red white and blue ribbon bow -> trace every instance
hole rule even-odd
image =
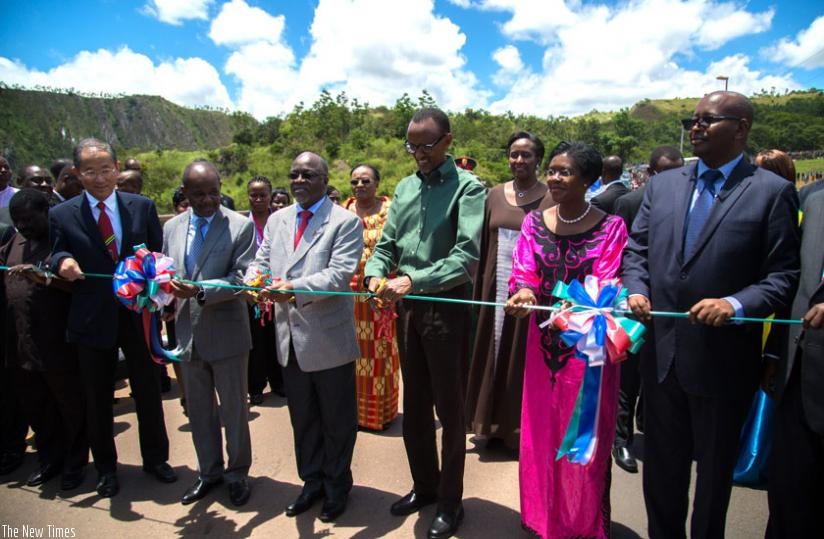
[[[590,464],[597,445],[598,420],[601,403],[603,366],[606,362],[619,363],[625,359],[628,352],[636,353],[643,343],[644,326],[639,322],[630,320],[618,314],[627,310],[627,292],[617,279],[600,280],[594,276],[586,276],[584,283],[573,281],[568,285],[561,282],[556,284],[552,295],[562,300],[555,306],[560,308],[541,327],[551,324],[561,332],[560,337],[567,345],[575,348],[575,356],[586,363],[585,373],[567,429],[556,458],[558,460],[566,456],[569,462],[585,465]]]
[[[159,327],[159,312],[174,301],[170,283],[175,271],[172,259],[161,253],[151,252],[142,244],[135,247],[135,255],[120,261],[115,270],[113,281],[113,287],[116,297],[129,309],[142,314],[144,333],[148,350],[153,361],[159,364],[166,364],[171,361],[180,361],[180,350],[167,350],[163,348]]]

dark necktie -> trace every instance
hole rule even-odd
[[[294,249],[296,249],[304,233],[313,214],[310,210],[304,210],[300,212],[300,220],[295,237],[294,244]]]
[[[715,182],[724,176],[721,171],[711,169],[704,172],[701,176],[703,187],[689,215],[688,220],[684,243],[684,253],[685,257],[692,254],[699,236],[710,213],[715,197]]]
[[[190,246],[188,254],[186,255],[185,264],[187,273],[190,277],[193,273],[197,259],[204,243],[204,233],[207,222],[204,218],[198,216],[194,216],[195,234]]]
[[[114,233],[112,224],[106,212],[106,206],[104,202],[101,201],[97,203],[97,208],[101,211],[98,220],[98,227],[105,245],[113,261],[117,262],[119,257],[117,247],[115,234]]]

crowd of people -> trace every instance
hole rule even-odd
[[[330,187],[327,161],[309,150],[295,157],[288,173],[289,191],[258,175],[248,179],[249,215],[235,212],[214,163],[196,159],[183,170],[181,186],[173,195],[175,215],[162,226],[154,203],[142,195],[142,170],[132,158],[121,168],[113,147],[97,138],[79,141],[71,161],[56,161],[50,172],[34,165],[22,168],[15,188],[8,161],[0,156],[0,262],[3,274],[0,476],[21,466],[29,426],[34,433],[39,463],[26,482],[35,487],[60,476],[60,488],[68,492],[83,483],[91,452],[101,498],[119,494],[111,396],[121,351],[136,407],[143,470],[161,482],[174,483],[161,398],[166,367],[151,360],[140,315],[116,300],[106,276],[140,244],[173,258],[177,274],[170,284],[175,301],[162,312],[168,346],[183,355],[175,369],[197,459],[198,480],[182,493],[181,502],[190,505],[224,483],[234,506],[243,506],[253,494],[248,480],[254,447],[249,428],[249,406],[261,404],[266,386],[287,401],[302,492],[284,511],[291,518],[322,502],[318,519],[330,523],[346,511],[353,482],[351,465],[359,430],[384,431],[395,419],[403,380],[403,438],[412,484],[387,510],[400,518],[437,505],[426,536],[437,539],[454,536],[464,519],[463,480],[467,432],[519,461],[521,523],[527,533],[544,538],[611,536],[610,492],[612,461],[631,474],[639,470],[632,442],[635,427],[644,432],[643,486],[650,538],[686,537],[692,462],[698,466],[689,536],[723,537],[734,472],[759,386],[775,411],[768,476],[769,537],[815,537],[824,491],[824,195],[813,182],[799,202],[792,159],[782,151],[762,151],[751,164],[744,151],[754,115],[750,100],[733,92],[712,92],[699,101],[693,116],[683,121],[697,162],[686,165],[679,151],[665,145],[653,151],[641,185],[626,185],[624,162],[579,141],[562,142],[550,150],[533,134],[517,130],[505,144],[512,177],[488,190],[473,176],[474,160],[449,156],[452,135],[448,115],[436,108],[419,109],[409,123],[404,146],[418,170],[400,181],[392,197],[380,194],[381,171],[365,162],[350,169],[351,198]],[[613,292],[646,330],[643,346],[619,346],[598,295]],[[566,315],[578,312],[595,316],[574,331]],[[770,316],[795,324],[774,324],[766,338],[761,321]],[[585,293],[598,307],[574,304]]]

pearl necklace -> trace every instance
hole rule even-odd
[[[591,209],[592,205],[590,202],[587,202],[587,206],[585,210],[578,217],[570,219],[566,219],[561,215],[559,206],[556,210],[556,215],[559,220],[563,223],[568,224],[574,224],[579,222],[583,220],[587,216]]]
[[[525,190],[521,191],[516,187],[516,183],[513,179],[513,189],[516,193],[517,197],[521,199],[525,197],[525,195],[535,188],[540,182],[537,181],[531,186]]]

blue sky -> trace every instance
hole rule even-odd
[[[297,102],[313,103],[323,88],[374,105],[391,105],[405,92],[416,98],[424,88],[448,111],[469,108],[558,116],[619,109],[645,98],[695,97],[724,86],[717,76],[728,75],[730,88],[746,94],[824,87],[824,1],[791,1],[637,0],[629,1],[489,0],[86,0],[82,3],[52,0],[0,1],[5,18],[0,39],[0,81],[10,84],[74,88],[86,92],[158,94],[185,106],[205,105],[247,111],[261,119],[291,111]]]

